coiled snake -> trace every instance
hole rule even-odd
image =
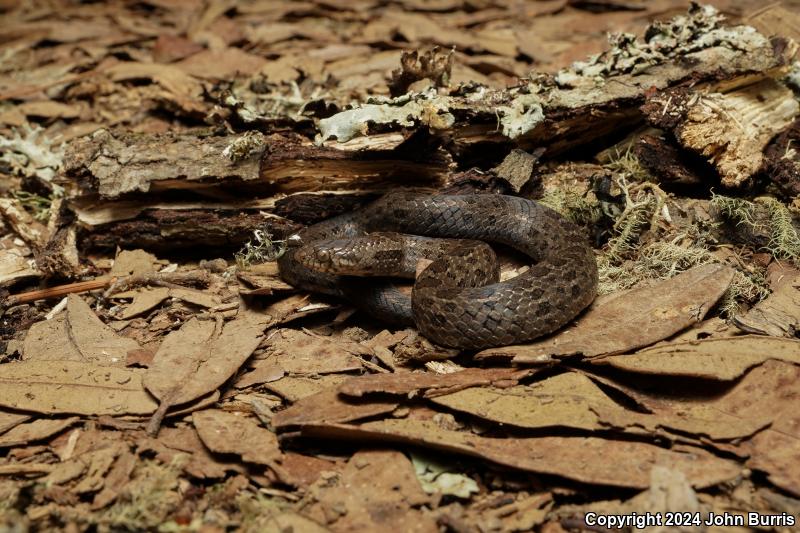
[[[597,268],[594,255],[580,229],[550,208],[523,198],[491,194],[423,196],[415,193],[392,192],[362,209],[304,228],[288,240],[293,244],[279,260],[280,275],[290,284],[314,291],[345,297],[380,319],[414,325],[430,340],[445,346],[475,349],[523,342],[553,332],[571,320],[595,298],[597,287]],[[507,245],[527,255],[533,263],[528,270],[513,278],[499,283],[499,268],[493,251],[486,243],[452,239],[471,239]],[[386,280],[367,280],[353,275],[401,276],[413,278],[417,261],[424,256],[434,261],[417,277],[410,300]],[[367,235],[378,230],[425,236],[417,238],[383,233]]]

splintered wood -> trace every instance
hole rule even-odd
[[[713,7],[670,0],[400,1],[357,0],[84,3],[0,1],[0,391],[0,530],[367,532],[371,531],[550,532],[616,529],[628,516],[689,516],[693,522],[652,531],[728,531],[725,526],[696,526],[695,518],[721,517],[743,530],[791,531],[800,519],[800,234],[799,2],[755,7],[747,0],[718,0]],[[536,199],[577,223],[596,250],[600,295],[588,309],[558,332],[533,342],[470,352],[436,346],[413,329],[383,324],[340,299],[301,292],[282,280],[276,261],[295,230],[355,209],[397,188],[444,194],[501,193]],[[498,247],[504,281],[530,267],[511,251]]]

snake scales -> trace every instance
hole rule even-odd
[[[302,230],[289,239],[291,244],[279,261],[281,276],[290,284],[311,290],[345,297],[380,319],[415,325],[429,340],[446,346],[475,349],[524,342],[556,330],[573,318],[594,299],[597,287],[597,267],[593,253],[578,227],[547,207],[519,197],[496,195],[423,196],[406,192],[390,193],[362,209],[326,220]],[[528,270],[506,281],[498,282],[499,270],[493,250],[483,242],[453,239],[471,239],[507,245],[529,256],[533,263]],[[410,300],[387,280],[368,281],[351,275],[396,275],[413,278],[416,262],[424,256],[434,261],[417,277]],[[365,235],[376,230],[450,239],[408,238],[395,234]]]

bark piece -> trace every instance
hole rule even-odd
[[[712,6],[693,6],[687,15],[669,21],[653,23],[646,31],[643,42],[626,35],[617,36],[610,50],[561,71],[551,79],[536,79],[518,87],[502,91],[491,91],[484,87],[464,88],[460,94],[447,96],[431,91],[361,104],[319,122],[320,140],[335,138],[341,142],[370,132],[425,127],[433,131],[445,131],[464,145],[485,141],[506,142],[511,138],[521,149],[546,145],[549,154],[598,139],[620,128],[638,121],[640,116],[635,107],[643,102],[646,94],[686,82],[710,85],[727,90],[770,76],[779,76],[786,71],[797,49],[791,41],[776,39],[772,41],[750,28],[742,26],[725,27],[719,14]]]
[[[142,374],[134,370],[72,361],[45,361],[16,362],[0,365],[0,405],[10,408],[49,414],[110,415],[136,414],[141,415],[152,413],[158,406],[142,385]]]
[[[327,191],[354,190],[386,191],[400,184],[404,186],[433,186],[442,185],[447,174],[450,158],[443,152],[438,151],[438,143],[429,143],[424,136],[412,137],[392,150],[377,149],[352,151],[326,147],[319,147],[299,136],[273,136],[268,138],[261,160],[258,174],[259,178],[270,185],[271,190],[286,193],[304,192],[318,190],[322,187]]]
[[[771,139],[791,124],[800,111],[800,107],[791,90],[774,80],[765,80],[725,94],[715,93],[706,94],[685,91],[665,93],[651,97],[644,110],[652,124],[661,127],[669,127],[682,146],[707,158],[718,171],[723,185],[727,187],[739,187],[758,172],[764,163],[763,151]],[[669,117],[665,122],[664,115]]]
[[[201,137],[175,134],[143,135],[118,131],[101,130],[90,137],[71,143],[65,158],[65,172],[85,180],[87,190],[96,190],[103,198],[111,199],[130,192],[157,192],[179,186],[186,190],[191,190],[221,181],[236,179],[247,182],[256,179],[258,162],[254,157],[240,162],[233,162],[222,153],[235,137]]]
[[[531,178],[535,167],[539,158],[522,150],[515,149],[506,156],[502,163],[492,170],[498,176],[506,180],[511,186],[514,192],[518,193],[528,182]]]
[[[643,167],[653,175],[658,177],[662,186],[695,186],[702,183],[701,176],[705,175],[701,170],[708,172],[708,163],[698,156],[681,149],[673,143],[662,138],[650,135],[644,135],[633,146],[634,154]]]
[[[254,230],[261,230],[275,236],[287,235],[298,228],[296,224],[258,208],[259,201],[247,202],[235,201],[216,206],[207,202],[153,203],[137,201],[108,203],[93,207],[75,207],[79,219],[89,220],[80,236],[80,244],[82,248],[142,247],[163,252],[173,252],[177,249],[196,249],[200,246],[224,250],[238,247],[252,238]]]
[[[604,439],[591,437],[488,438],[457,431],[445,430],[432,422],[405,419],[371,422],[359,425],[323,424],[304,426],[302,432],[303,436],[384,441],[416,445],[480,458],[515,469],[542,474],[556,475],[584,483],[633,488],[646,488],[649,483],[649,471],[657,464],[683,472],[693,487],[700,488],[712,486],[735,478],[740,475],[740,468],[735,462],[718,458],[699,448],[684,452],[672,451],[645,443]],[[604,458],[602,460],[586,460],[586,457]]]
[[[628,355],[612,355],[595,360],[596,363],[610,365],[618,369],[639,373],[702,378],[718,380],[730,380],[735,379],[751,368],[771,359],[800,364],[800,340],[750,335],[745,336],[705,340],[664,345],[647,349]]]
[[[765,150],[764,173],[765,177],[777,185],[784,194],[789,197],[800,195],[800,147],[800,119],[796,119],[792,124],[773,139]]]
[[[498,357],[511,357],[514,363],[544,363],[555,357],[582,354],[587,357],[624,352],[662,340],[700,321],[724,293],[735,273],[731,267],[718,264],[709,264],[695,267],[672,278],[653,285],[616,294],[596,302],[570,327],[544,340],[525,345],[491,348],[480,352],[475,356],[479,358]]]

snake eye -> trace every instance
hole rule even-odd
[[[317,255],[318,259],[323,262],[328,262],[330,259],[330,254],[328,250],[318,250]]]

